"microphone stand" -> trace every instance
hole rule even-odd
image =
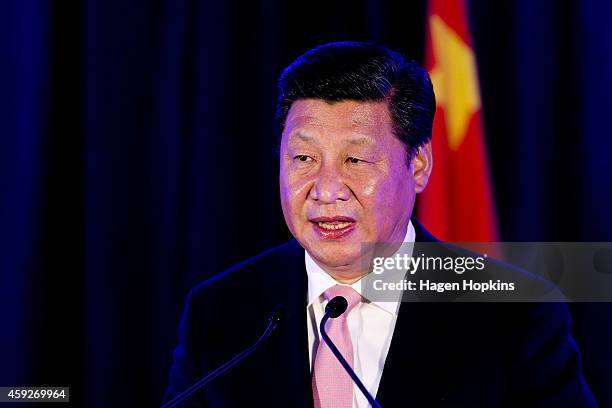
[[[263,333],[256,342],[211,372],[206,375],[169,401],[160,408],[171,408],[175,407],[201,388],[236,365],[266,342],[270,335],[278,326],[280,319],[278,311],[276,309],[268,320],[268,324]]]
[[[322,337],[335,356],[366,398],[373,408],[382,408],[380,404],[376,400],[369,392],[340,352],[325,331],[325,324],[334,313],[332,310],[326,310],[320,324],[320,330]]]

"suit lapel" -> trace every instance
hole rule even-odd
[[[286,290],[282,297],[286,312],[285,320],[279,335],[279,341],[275,343],[279,349],[274,352],[280,359],[278,368],[285,366],[288,370],[279,370],[276,374],[280,388],[287,390],[287,400],[291,402],[291,406],[302,407],[313,407],[307,335],[306,314],[308,280],[304,262],[304,250],[295,241],[285,265],[278,265],[279,270],[287,272]],[[427,304],[421,304],[402,302],[400,308],[392,340],[378,391],[377,398],[382,406],[392,406],[395,401],[422,401],[428,393],[431,375],[424,375],[428,364],[423,364],[423,357],[417,352],[424,346],[418,343],[418,338],[415,334],[428,318],[423,308]],[[413,217],[412,222],[415,229],[415,242],[434,242],[438,240],[430,234]],[[405,395],[412,388],[411,395]]]
[[[394,332],[376,397],[382,406],[393,406],[401,400],[405,404],[422,402],[428,400],[430,385],[429,381],[431,377],[426,359],[426,344],[422,344],[419,339],[424,339],[422,330],[431,329],[427,323],[431,317],[425,307],[430,305],[422,303],[401,302]],[[415,242],[437,242],[436,238],[431,235],[416,219],[412,217],[412,222],[415,229]],[[434,335],[432,332],[427,335]]]
[[[279,369],[277,373],[279,388],[283,389],[287,406],[304,407],[313,407],[311,386],[306,317],[307,295],[307,275],[304,262],[304,251],[296,241],[290,251],[290,255],[284,264],[277,266],[286,280],[281,297],[285,310],[279,333],[279,340],[276,344],[278,348],[274,352],[277,356]]]

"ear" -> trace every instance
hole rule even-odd
[[[421,193],[425,189],[432,171],[433,163],[431,141],[426,144],[422,145],[414,156],[412,161],[413,177],[415,185],[415,193]]]

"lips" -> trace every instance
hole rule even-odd
[[[338,240],[344,238],[354,231],[356,223],[353,218],[345,216],[323,216],[321,217],[316,217],[309,220],[313,223],[313,229],[320,237],[326,240]]]

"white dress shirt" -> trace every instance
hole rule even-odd
[[[395,326],[400,302],[399,296],[397,301],[391,302],[372,302],[364,298],[362,302],[351,311],[347,318],[348,325],[354,352],[354,371],[372,395],[376,396]],[[308,295],[307,320],[309,353],[311,372],[313,368],[313,356],[320,340],[319,324],[324,314],[324,309],[327,302],[323,295],[326,290],[339,283],[316,264],[309,254],[305,251],[305,264],[308,276]],[[365,408],[370,406],[367,400],[355,384],[353,408]],[[410,221],[405,237],[403,242],[414,243],[415,239],[415,229]],[[357,281],[350,286],[362,295],[361,281]]]

